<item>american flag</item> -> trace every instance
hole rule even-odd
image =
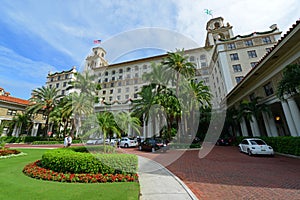
[[[101,40],[94,40],[94,44],[100,44],[101,42]]]

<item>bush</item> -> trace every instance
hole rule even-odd
[[[274,151],[280,153],[293,155],[300,156],[300,137],[284,136],[281,136],[277,137],[258,137],[264,140],[267,144],[273,147]],[[238,145],[246,137],[238,136],[240,137],[236,137],[236,141],[234,145]]]
[[[63,148],[59,149],[51,150],[43,154],[41,162],[41,167],[52,170],[56,172],[81,173],[90,173],[94,174],[98,173],[105,174],[128,173],[136,173],[138,163],[136,155],[122,154],[98,154],[82,153],[84,148]],[[75,151],[78,150],[78,152]]]

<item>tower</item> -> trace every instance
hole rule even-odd
[[[212,19],[207,22],[206,31],[207,29],[207,34],[206,39],[205,46],[210,46],[215,45],[217,40],[220,39],[228,39],[233,37],[232,27],[228,22],[225,27],[223,20],[225,20],[221,17],[217,17]]]
[[[105,59],[106,51],[101,47],[94,47],[92,50],[92,55],[89,55],[86,59],[85,66],[85,70],[89,70],[97,68],[105,67],[108,66],[108,62]]]

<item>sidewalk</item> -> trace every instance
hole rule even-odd
[[[141,192],[140,200],[153,200],[157,199],[172,200],[176,199],[177,200],[197,200],[197,198],[185,184],[178,178],[167,169],[163,167],[163,166],[156,162],[141,156],[138,156],[139,168],[138,172]]]

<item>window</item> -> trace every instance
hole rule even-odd
[[[121,98],[121,96],[119,94],[117,97],[117,100],[120,100]]]
[[[114,83],[112,82],[110,86],[110,87],[114,87]]]
[[[118,88],[118,93],[121,93],[121,88]]]
[[[62,90],[61,93],[61,95],[64,95],[65,94],[65,90]]]
[[[130,92],[129,91],[129,87],[126,87],[126,93]]]
[[[134,98],[138,98],[138,94],[136,92],[134,95]]]
[[[250,47],[248,46],[253,46],[253,44],[252,40],[246,40],[245,42],[245,46]]]
[[[206,65],[207,67],[206,62],[201,62],[201,67],[206,67]]]
[[[99,78],[98,83],[101,83],[101,79],[100,80]]]
[[[110,92],[110,94],[113,94],[113,89],[111,89]]]
[[[112,81],[115,81],[115,77],[112,77]]]
[[[60,87],[59,86],[59,83],[56,83],[56,88]]]
[[[53,82],[54,80],[53,76],[50,81]]]
[[[126,81],[126,85],[129,85],[131,83],[128,81]]]
[[[108,78],[105,78],[104,82],[108,82]]]
[[[257,56],[256,51],[254,50],[250,50],[252,51],[247,51],[249,58],[256,58]]]
[[[103,84],[103,88],[106,88],[107,87],[106,84]]]
[[[256,66],[258,62],[251,62],[250,64],[252,68]]]
[[[119,80],[122,80],[122,77],[124,76],[120,75],[119,78]]]
[[[138,71],[139,69],[139,67],[137,66],[135,66],[135,71]]]
[[[49,88],[52,88],[52,85],[49,85]]]
[[[266,52],[270,52],[272,48],[266,48]]]
[[[113,70],[112,73],[113,76],[115,74],[115,70]]]
[[[250,101],[254,101],[255,99],[255,93],[251,93],[249,96]]]
[[[106,94],[106,90],[103,90],[102,94],[103,93],[104,96]]]
[[[57,78],[58,82],[59,81],[61,77],[59,75]]]
[[[194,56],[190,56],[190,60],[191,62],[195,61],[195,57]]]
[[[236,81],[236,83],[239,83],[243,78],[243,76],[237,76],[239,77],[235,77]]]
[[[109,101],[112,101],[112,96],[110,96],[109,99]]]
[[[68,82],[63,82],[63,87],[66,87],[67,83]]]
[[[127,69],[127,72],[130,72],[131,70],[131,68],[129,66]]]
[[[126,78],[129,79],[131,78],[130,74],[127,74]]]
[[[206,59],[206,55],[202,54],[201,56],[200,54],[200,60],[205,60]]]
[[[129,95],[125,95],[125,99],[129,99]]]
[[[271,82],[267,83],[264,87],[263,85],[266,96],[269,96],[273,94],[274,93],[273,88],[271,84]]]
[[[68,79],[68,74],[65,74],[65,79]]]
[[[134,84],[138,84],[138,79],[135,79],[134,82]]]
[[[17,111],[15,110],[8,110],[7,113],[7,115],[14,116],[16,115]]]
[[[119,73],[123,73],[123,69],[119,69]]]
[[[137,72],[136,74],[135,72],[135,78],[138,78],[139,77]]]
[[[106,76],[108,76],[108,72],[106,70],[105,75]]]
[[[242,68],[240,64],[237,64],[232,66],[233,67],[233,71],[236,72],[241,72],[242,70]]]
[[[262,40],[264,44],[268,44],[272,42],[270,37],[268,36],[264,37],[263,36]]]
[[[122,82],[120,80],[118,83],[118,86],[121,86],[122,84]]]
[[[239,60],[238,54],[236,53],[232,54],[230,54],[230,57],[232,61],[237,60]]]
[[[143,69],[146,70],[147,69],[147,65],[143,65]]]
[[[227,48],[230,50],[236,49],[235,43],[229,43],[228,45],[227,43]]]
[[[138,86],[135,86],[134,89],[135,92],[138,91]]]

